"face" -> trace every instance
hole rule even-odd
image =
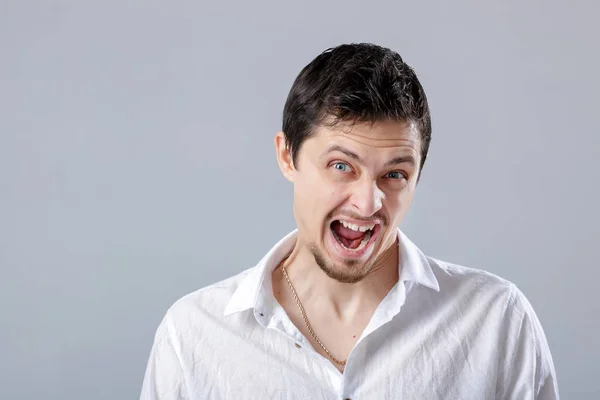
[[[412,124],[400,122],[382,122],[374,124],[357,124],[353,126],[321,127],[302,144],[295,167],[284,141],[283,133],[278,134],[276,141],[279,163],[284,175],[294,184],[294,214],[298,228],[297,251],[309,254],[327,275],[341,282],[358,282],[384,260],[397,238],[397,230],[413,198],[419,172],[420,158],[420,143],[419,134]]]

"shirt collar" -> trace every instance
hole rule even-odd
[[[399,261],[399,282],[411,282],[422,285],[439,292],[439,285],[427,258],[423,252],[398,228],[399,242],[399,250],[400,254]]]
[[[276,244],[269,251],[259,262],[255,267],[250,269],[232,296],[224,311],[224,316],[254,308],[256,314],[258,309],[273,310],[276,302],[272,290],[271,275],[280,262],[293,250],[298,232],[297,228],[285,236]],[[398,228],[399,248],[400,254],[399,261],[399,282],[411,282],[425,286],[439,292],[439,284],[424,253]]]

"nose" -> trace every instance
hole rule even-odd
[[[356,186],[353,188],[353,192],[351,196],[352,207],[363,216],[371,216],[381,209],[384,197],[384,193],[380,189],[375,181],[369,180],[364,180],[360,182],[356,182]]]

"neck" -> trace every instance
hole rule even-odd
[[[352,321],[359,313],[373,311],[398,280],[398,271],[399,259],[398,248],[395,242],[388,246],[365,277],[356,283],[343,283],[328,277],[315,261],[314,257],[308,248],[299,240],[291,254],[282,264],[285,268],[296,291],[304,306],[310,308],[317,307],[333,317],[345,322]]]

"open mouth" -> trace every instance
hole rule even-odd
[[[359,252],[367,247],[372,241],[379,230],[379,224],[373,223],[369,225],[359,225],[340,220],[336,220],[331,223],[330,227],[334,237],[341,246],[348,251]]]

